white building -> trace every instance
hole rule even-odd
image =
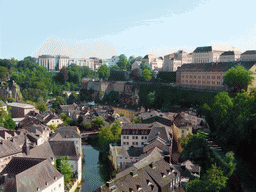
[[[245,51],[245,52],[241,54],[241,61],[255,61],[256,59],[256,50],[247,50],[249,51]]]
[[[198,47],[193,51],[192,56],[192,62],[195,63],[203,63],[218,62],[220,57],[220,55],[225,51],[214,50],[213,51],[212,46],[207,46],[203,47]]]
[[[240,56],[241,54],[240,52],[232,51],[227,51],[223,52],[220,56],[220,57],[219,61],[222,62],[232,62],[240,60]]]

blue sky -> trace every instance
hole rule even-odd
[[[238,49],[242,50],[252,49],[256,49],[256,13],[255,9],[256,1],[252,0],[178,0],[174,1],[170,0],[135,0],[124,1],[112,0],[96,0],[92,1],[84,0],[21,0],[0,0],[0,58],[8,58],[13,57],[20,60],[27,56],[35,56],[39,54],[62,54],[78,58],[86,58],[93,56],[104,58],[109,58],[114,55],[124,54],[128,57],[132,55],[139,56],[143,56],[149,53],[154,53],[159,56],[163,56],[177,50],[182,49],[189,51],[193,51],[197,46],[204,46],[213,45],[219,49]]]

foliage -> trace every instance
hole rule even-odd
[[[122,53],[119,57],[119,59],[117,63],[116,63],[119,67],[121,70],[126,70],[129,64],[130,64],[127,59],[127,57],[123,54]]]
[[[0,67],[0,79],[1,81],[5,81],[8,79],[6,79],[8,71],[8,68],[1,66]]]
[[[230,170],[227,175],[228,178],[232,175],[236,167],[236,163],[234,163],[234,154],[231,150],[230,152],[227,152],[225,156],[225,160],[228,165],[228,166]]]
[[[57,126],[53,124],[52,125],[48,125],[48,128],[49,126],[52,130],[56,131],[57,130]]]
[[[115,81],[127,81],[128,79],[128,75],[127,71],[112,71],[114,70],[110,71],[110,76],[109,74],[108,80]]]
[[[40,110],[40,112],[43,112],[48,110],[48,108],[45,102],[44,102],[42,97],[40,97],[39,96],[38,101],[35,105],[36,108]]]
[[[140,75],[141,77],[140,69],[136,68],[132,70],[130,74],[130,78],[134,80],[135,81],[140,81],[141,80]]]
[[[61,113],[60,115],[63,120],[63,124],[66,125],[70,125],[73,120],[64,113]]]
[[[74,177],[75,173],[72,169],[70,163],[69,159],[65,156],[60,159],[56,159],[54,165],[57,170],[61,172],[64,176],[64,183],[69,182],[75,179]]]
[[[102,79],[107,80],[110,74],[110,68],[105,64],[103,65],[101,65],[98,69],[97,71],[99,75],[99,78]]]
[[[135,123],[141,123],[141,119],[140,116],[138,116],[134,118],[132,122]]]
[[[223,78],[223,85],[227,85],[230,87],[234,88],[235,91],[240,92],[242,88],[243,89],[247,89],[247,86],[252,84],[253,79],[254,81],[253,72],[246,69],[241,65],[237,65],[237,66],[230,68],[226,73]]]
[[[78,97],[80,101],[92,101],[92,95],[95,91],[94,90],[90,88],[89,90],[85,89],[81,89],[79,95],[79,97]]]
[[[100,116],[96,117],[96,118],[92,120],[91,124],[93,128],[98,128],[102,129],[105,125],[106,124],[102,116]]]
[[[140,75],[144,78],[145,78],[146,81],[148,81],[152,79],[152,71],[149,69],[145,69],[142,71],[142,75]]]
[[[111,131],[113,135],[113,140],[116,142],[121,139],[121,130],[122,128],[120,122],[117,120],[116,120],[112,123],[111,127]]]
[[[187,191],[190,192],[198,191],[199,192],[207,192],[218,191],[224,188],[225,188],[227,179],[228,179],[227,177],[223,176],[223,173],[220,168],[217,167],[216,164],[212,164],[211,169],[207,170],[207,173],[203,176],[202,180],[197,179],[189,182],[187,186]]]
[[[91,127],[91,123],[90,122],[86,122],[84,125],[85,130],[86,129],[89,129]]]
[[[153,106],[155,99],[155,92],[150,92],[148,95],[147,102],[148,100],[148,106],[151,107]]]
[[[176,82],[176,72],[170,71],[159,71],[157,75],[157,79],[161,81],[162,82]]]
[[[72,104],[76,102],[77,102],[77,98],[76,94],[72,94],[74,93],[70,94],[70,95],[67,99],[67,104]]]
[[[14,102],[15,102],[15,99],[11,97],[7,98],[7,100],[9,103]]]
[[[3,123],[4,127],[8,128],[10,130],[15,130],[16,124],[13,120],[11,116],[10,115],[6,115]]]
[[[111,90],[109,93],[105,93],[103,98],[103,102],[108,102],[106,103],[112,104],[119,103],[120,101],[120,95],[118,91]]]

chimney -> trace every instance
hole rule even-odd
[[[25,133],[25,140],[24,144],[22,148],[22,152],[26,154],[27,155],[31,154],[30,153],[30,147],[28,145],[27,136]]]

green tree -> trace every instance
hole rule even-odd
[[[223,85],[226,85],[230,87],[234,88],[234,91],[239,92],[243,89],[247,90],[248,85],[251,85],[254,79],[253,72],[246,69],[242,66],[240,65],[236,65],[238,66],[233,67],[228,70],[224,76],[223,83]]]
[[[13,120],[11,116],[10,115],[6,115],[4,121],[3,125],[4,123],[4,127],[8,128],[10,130],[15,130],[16,124]]]
[[[109,126],[102,127],[99,133],[98,137],[99,139],[100,151],[104,153],[108,154],[109,150],[109,144],[114,141],[114,136],[111,130],[111,126],[107,125]]]
[[[236,167],[236,163],[234,163],[234,154],[231,150],[230,152],[227,152],[225,156],[225,160],[228,165],[229,169],[229,171],[226,176],[229,178],[233,173]]]
[[[190,181],[187,186],[187,191],[190,192],[213,192],[218,191],[226,187],[226,182],[228,178],[224,176],[222,170],[215,165],[217,164],[212,164],[211,169],[207,170],[206,174],[202,177],[202,180],[197,179],[195,180]]]
[[[133,123],[141,123],[141,119],[140,116],[138,116],[133,119]]]
[[[121,70],[126,70],[127,68],[128,62],[127,57],[123,54],[122,53],[119,57],[119,59],[117,63],[117,64]]]
[[[92,120],[91,125],[95,128],[100,128],[100,129],[104,127],[106,123],[105,122],[102,116],[100,116],[96,117],[96,118]]]
[[[85,122],[84,127],[85,129],[89,129],[91,127],[91,123],[89,122]]]
[[[55,168],[59,171],[64,175],[64,179],[65,183],[74,180],[73,175],[74,177],[74,172],[71,167],[69,159],[65,156],[60,159],[56,159],[55,162]]]
[[[111,131],[113,135],[113,138],[115,142],[119,141],[121,138],[121,129],[122,129],[121,125],[119,121],[115,120],[112,125],[111,127]]]
[[[103,98],[103,102],[106,102],[112,104],[121,102],[120,101],[120,93],[117,91],[111,90],[109,93],[105,93]]]
[[[101,65],[98,69],[97,71],[99,75],[99,78],[106,80],[107,80],[110,74],[110,68],[105,64],[103,65]]]
[[[1,66],[0,67],[0,81],[6,81],[7,74],[8,72],[8,68]]]
[[[148,95],[147,99],[148,103],[148,107],[153,107],[153,106],[155,99],[155,92],[150,92]]]
[[[47,104],[45,103],[42,97],[39,97],[37,103],[35,105],[36,108],[40,110],[40,112],[43,112],[48,110]]]
[[[146,81],[148,81],[152,79],[152,71],[149,69],[144,69],[142,72],[142,77],[144,77]]]

